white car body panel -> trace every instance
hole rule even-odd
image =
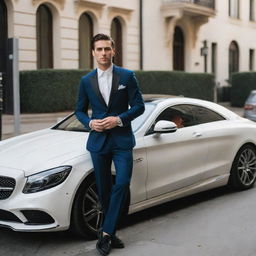
[[[70,132],[68,137],[67,132],[63,131],[49,129],[45,129],[41,131],[23,135],[3,141],[0,151],[1,158],[0,159],[0,166],[5,166],[24,170],[26,177],[33,174],[59,165],[66,160],[72,159],[74,157],[85,154],[85,142],[88,136],[86,133]],[[15,157],[15,160],[12,158]]]
[[[226,175],[214,177],[211,178],[194,184],[190,186],[186,187],[167,193],[161,195],[156,197],[154,197],[136,204],[130,205],[129,212],[130,213],[134,213],[163,203],[190,195],[192,194],[201,192],[210,189],[226,185],[228,181],[229,174],[226,174]]]
[[[207,143],[201,141],[195,134],[201,131],[193,127],[188,127],[180,129],[173,133],[162,134],[156,137],[155,134],[146,136],[144,137],[147,150],[148,163],[147,198],[150,198],[182,188],[182,187],[191,185],[197,182],[201,179],[205,163],[204,161],[207,155],[208,147]],[[159,161],[160,160],[161,164],[159,167]],[[198,148],[198,144],[200,144],[200,148]],[[161,178],[165,176],[165,179]]]

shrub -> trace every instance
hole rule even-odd
[[[213,100],[213,94],[215,82],[214,81],[214,76],[210,74],[200,73],[173,72],[167,71],[137,71],[136,74],[138,79],[140,83],[140,87],[142,92],[148,94],[148,93],[159,94],[184,95],[183,96],[202,99],[209,100]]]
[[[32,71],[20,71],[20,84],[21,106],[21,112],[54,112],[74,109],[75,104],[77,96],[77,92],[81,76],[85,75],[88,71],[78,70],[36,70]]]
[[[53,112],[69,110],[74,110],[76,102],[80,78],[90,71],[88,70],[47,70],[21,71],[20,75],[21,112]],[[213,100],[214,76],[210,74],[188,73],[182,72],[160,71],[136,71],[136,75],[139,81],[142,93],[181,95],[191,97],[209,100]]]

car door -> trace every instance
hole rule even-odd
[[[202,131],[199,124],[195,123],[192,107],[189,105],[176,105],[163,110],[152,125],[147,133],[144,137],[147,152],[148,170],[148,174],[146,186],[147,192],[147,198],[151,198],[157,196],[186,187],[198,182],[202,179],[202,174],[206,164],[205,162],[208,150],[208,144],[202,135]],[[153,131],[155,123],[160,120],[174,121],[172,114],[173,110],[181,112],[183,120],[184,120],[183,127],[177,129],[177,131],[172,133],[163,133],[157,136]]]
[[[221,175],[227,173],[227,170],[229,170],[232,160],[233,151],[232,149],[237,135],[237,131],[234,126],[231,130],[232,124],[228,121],[220,114],[212,110],[202,106],[193,106],[192,110],[194,114],[195,123],[201,124],[202,133],[203,137],[207,140],[209,148],[207,157],[206,162],[207,164],[204,171],[203,179],[207,179]]]

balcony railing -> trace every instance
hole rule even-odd
[[[164,5],[165,4],[172,3],[190,3],[206,7],[208,8],[215,9],[215,0],[163,0]]]

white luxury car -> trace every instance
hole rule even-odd
[[[133,121],[132,125],[136,138],[136,146],[134,150],[134,167],[130,193],[126,205],[130,214],[164,202],[205,190],[229,184],[235,189],[246,189],[252,187],[255,181],[256,161],[256,124],[239,116],[225,108],[214,103],[200,100],[182,97],[158,97],[146,100],[146,109],[143,115]],[[89,155],[85,148],[88,132],[76,118],[73,114],[51,128],[8,139],[0,142],[0,225],[18,231],[51,231],[64,230],[70,228],[86,237],[94,237],[102,221],[102,214],[96,191],[92,163]],[[181,121],[175,124],[178,115]],[[115,172],[113,168],[113,181]]]

